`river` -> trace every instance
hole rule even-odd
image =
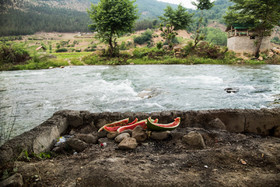
[[[279,107],[279,102],[280,86],[280,66],[273,65],[238,66],[226,65],[132,65],[128,66],[79,66],[44,70],[0,72],[0,118],[1,132],[7,133],[13,123],[14,125],[11,136],[17,135],[38,125],[50,117],[56,111],[65,109],[80,110],[87,110],[91,112],[115,111],[122,112],[130,111],[137,112],[146,112],[170,110],[197,110],[230,108],[237,109],[257,109],[264,108]],[[239,88],[238,93],[227,93],[224,88]]]

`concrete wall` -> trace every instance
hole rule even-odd
[[[130,121],[134,120],[136,117],[140,120],[150,117],[159,119],[160,123],[168,123],[173,121],[177,117],[181,117],[181,123],[178,129],[180,132],[180,128],[193,127],[209,128],[209,122],[218,117],[225,125],[227,131],[241,133],[252,133],[262,135],[267,135],[280,137],[280,108],[277,109],[248,110],[234,109],[211,110],[201,111],[168,111],[149,113],[144,113],[140,112],[136,113],[129,112],[125,113],[121,113],[115,112],[111,113],[107,112],[101,113],[91,113],[87,111],[72,111],[68,110],[56,112],[52,117],[40,125],[31,130],[20,135],[10,140],[0,147],[0,164],[2,164],[15,159],[24,151],[37,154],[41,152],[45,152],[51,150],[58,137],[71,131],[71,129],[81,129],[89,127],[92,129],[92,133],[96,133],[98,127],[111,122],[126,118],[130,118]]]
[[[250,39],[250,37],[248,36],[238,36],[234,37],[231,37],[227,39],[227,45],[228,49],[237,53],[243,53],[243,52],[252,54],[255,52],[256,48],[255,41],[257,41],[258,36],[254,39]],[[263,51],[268,50],[271,48],[270,37],[264,37],[262,42],[261,49],[259,50]]]

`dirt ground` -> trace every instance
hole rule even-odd
[[[79,153],[67,153],[59,154],[52,158],[44,160],[32,159],[28,162],[18,161],[8,167],[15,169],[22,175],[25,186],[279,186],[280,182],[280,138],[272,137],[262,137],[258,135],[230,133],[224,130],[207,130],[200,128],[188,128],[177,129],[171,132],[171,136],[167,139],[162,141],[148,139],[144,142],[139,144],[135,150],[119,150],[117,144],[112,140],[103,137],[103,141],[107,142],[107,146],[103,148],[98,144],[92,144],[86,149]],[[201,149],[195,149],[187,145],[182,142],[182,136],[191,131],[201,132],[207,148]]]

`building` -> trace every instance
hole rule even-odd
[[[256,51],[256,44],[258,37],[254,31],[250,31],[249,29],[250,25],[234,24],[233,25],[227,28],[226,31],[228,34],[227,45],[228,49],[237,53],[247,53],[254,54]],[[262,43],[260,49],[261,53],[263,51],[269,50],[271,47],[270,38],[271,40],[270,36],[265,36],[262,41]]]

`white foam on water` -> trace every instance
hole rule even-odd
[[[224,82],[222,78],[214,76],[196,75],[198,76],[186,76],[178,77],[180,76],[173,77],[171,78],[182,83],[189,82],[201,83],[212,84],[220,84]]]

